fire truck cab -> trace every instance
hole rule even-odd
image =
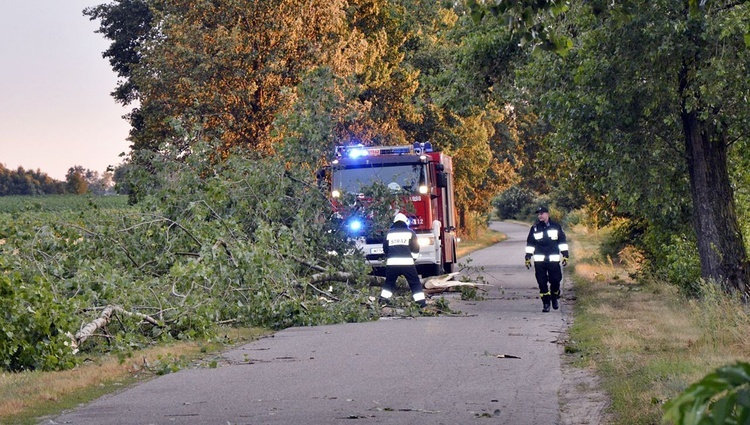
[[[403,211],[409,219],[409,227],[417,233],[421,251],[416,261],[417,271],[424,277],[453,272],[456,261],[456,220],[454,196],[452,158],[439,152],[433,152],[431,144],[427,142],[406,146],[340,146],[336,148],[336,158],[332,161],[331,194],[334,202],[345,193],[361,196],[364,187],[378,182],[401,196],[403,201],[409,203],[411,212]],[[363,227],[368,225],[362,217],[342,217],[349,233],[355,239],[357,247],[377,273],[384,268],[383,236],[364,236]]]

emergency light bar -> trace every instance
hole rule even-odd
[[[351,158],[358,158],[366,156],[392,155],[415,154],[420,154],[433,151],[431,143],[429,142],[419,143],[421,142],[416,142],[411,146],[381,146],[367,147],[362,145],[344,146],[337,146],[335,149],[336,158],[340,158],[344,156]]]

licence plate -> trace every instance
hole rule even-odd
[[[383,254],[383,249],[381,248],[371,248],[370,251],[371,254]]]

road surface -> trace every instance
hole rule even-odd
[[[405,318],[384,318],[375,322],[287,329],[227,352],[218,368],[196,368],[160,377],[98,400],[42,423],[49,424],[425,424],[542,424],[599,423],[595,417],[580,418],[567,406],[569,389],[563,387],[563,339],[568,326],[570,306],[562,299],[560,310],[542,314],[533,272],[524,268],[524,248],[528,227],[504,222],[491,225],[508,236],[508,240],[460,259],[460,263],[484,268],[482,274],[490,287],[484,300],[474,301],[449,300],[451,308],[463,314],[452,316]]]

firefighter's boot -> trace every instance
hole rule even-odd
[[[551,296],[549,295],[545,295],[543,296],[542,297],[543,307],[542,312],[545,313],[549,312],[550,310]]]
[[[554,310],[558,310],[559,306],[559,302],[558,302],[560,295],[560,291],[558,290],[556,291],[551,291],[551,303],[552,307]]]

